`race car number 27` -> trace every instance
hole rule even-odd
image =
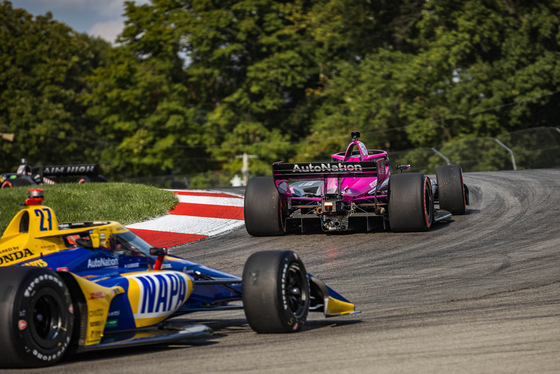
[[[40,218],[40,231],[47,231],[52,230],[52,214],[50,210],[51,209],[36,209],[35,211],[35,215]],[[46,218],[44,212],[47,212],[46,213],[48,217]],[[46,221],[45,223],[45,217]]]

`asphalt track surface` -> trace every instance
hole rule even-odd
[[[246,258],[253,252],[266,249],[292,249],[300,254],[308,270],[353,302],[362,313],[357,315],[328,319],[311,314],[306,330],[296,334],[263,335],[254,333],[247,324],[242,311],[195,314],[186,317],[207,324],[216,331],[211,338],[183,344],[163,345],[83,354],[63,361],[54,367],[24,371],[47,373],[357,373],[560,373],[560,169],[508,172],[466,173],[464,178],[471,191],[471,204],[466,214],[423,233],[402,233],[380,232],[337,235],[315,234],[265,238],[250,237],[243,229],[176,248],[174,253],[203,264],[240,275]]]

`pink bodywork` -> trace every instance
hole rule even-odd
[[[346,152],[337,153],[332,155],[333,160],[344,162],[377,162],[377,173],[373,174],[364,174],[359,176],[343,177],[331,175],[327,175],[321,178],[324,180],[322,195],[342,195],[343,201],[348,202],[370,199],[374,196],[378,198],[385,198],[386,194],[377,194],[377,188],[390,177],[391,171],[388,160],[388,155],[386,151],[378,150],[368,150],[364,144],[357,140],[355,140],[349,144]],[[292,195],[292,190],[288,185],[287,181],[280,179],[276,181],[279,192],[284,195]],[[316,201],[321,201],[323,197],[298,197],[299,200]]]
[[[350,177],[340,178],[340,186],[338,178],[330,177],[326,177],[323,194],[336,194],[338,190],[339,186],[343,196],[343,200],[348,202],[362,198],[368,198],[368,196],[374,195],[378,186],[390,176],[391,172],[389,165],[387,152],[378,150],[373,150],[369,151],[361,141],[355,140],[347,147],[346,152],[331,155],[334,160],[338,160],[346,162],[377,161],[378,165],[378,175],[374,177]],[[359,154],[353,149],[357,147]]]

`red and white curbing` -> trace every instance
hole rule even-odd
[[[131,224],[126,227],[155,247],[171,247],[191,242],[230,231],[243,225],[243,207],[244,201],[242,196],[223,192],[215,192],[196,190],[171,190],[178,196],[179,204],[168,215],[144,222]]]

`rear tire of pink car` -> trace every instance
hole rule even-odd
[[[431,226],[434,219],[434,201],[430,179],[423,174],[415,173],[405,174],[395,174],[390,177],[389,186],[389,201],[388,210],[389,222],[391,230],[395,232],[420,231],[427,231]]]
[[[253,177],[249,182],[245,190],[244,209],[244,214],[245,226],[248,233],[253,236],[274,236],[283,235],[285,231],[282,212],[282,206],[280,196],[273,180],[271,177]]]

